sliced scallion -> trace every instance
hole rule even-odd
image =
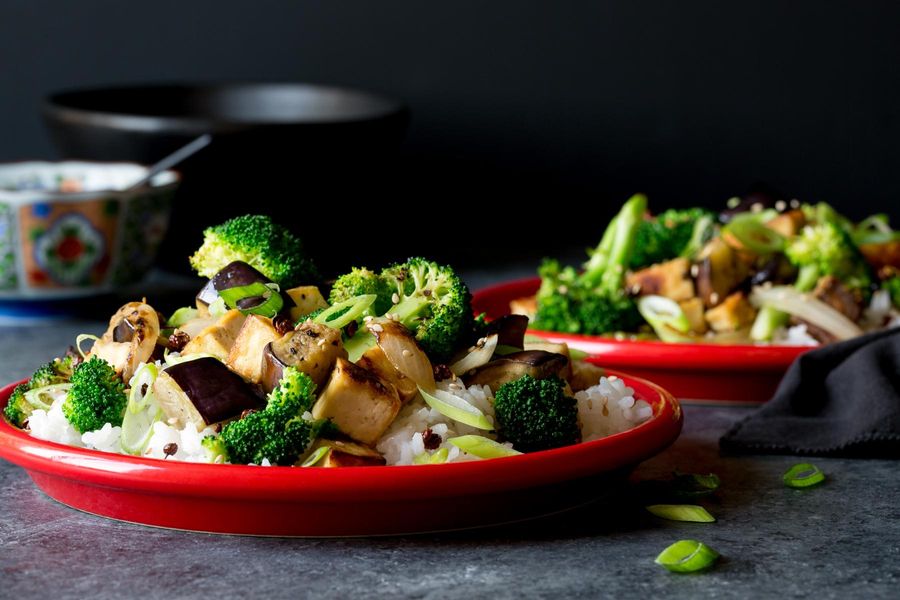
[[[641,315],[651,326],[661,340],[668,342],[679,342],[690,329],[690,322],[678,303],[666,297],[655,295],[647,295],[639,298],[636,304]]]
[[[685,573],[696,572],[708,568],[714,564],[720,556],[718,552],[701,542],[694,540],[681,540],[664,549],[654,561],[672,572]]]
[[[418,387],[422,397],[429,406],[443,415],[451,419],[478,429],[487,430],[493,430],[494,426],[482,411],[460,398],[442,390],[437,390],[432,394]]]
[[[669,520],[677,521],[705,523],[713,522],[717,521],[703,506],[693,505],[657,504],[644,507],[647,511],[655,516]]]
[[[189,321],[192,320],[198,316],[198,309],[191,307],[181,307],[172,313],[172,314],[167,321],[167,325],[174,328],[180,327]]]
[[[24,397],[27,402],[35,408],[45,410],[49,410],[52,405],[52,396],[50,402],[45,402],[44,396],[49,393],[56,392],[67,392],[72,387],[72,383],[59,383],[33,389],[24,393]]]
[[[518,455],[522,453],[483,436],[473,435],[465,435],[448,439],[447,441],[468,454],[484,459],[505,457]]]
[[[335,304],[320,313],[314,318],[314,322],[336,329],[340,329],[362,316],[369,307],[374,303],[377,297],[374,293],[357,296]]]
[[[283,308],[283,300],[280,294],[270,286],[259,282],[255,282],[244,286],[240,286],[219,290],[219,296],[229,308],[239,310],[245,314],[254,314],[272,318]],[[256,298],[262,299],[257,304],[250,306],[242,305],[242,301]]]
[[[317,464],[330,452],[330,448],[327,446],[321,446],[311,453],[309,457],[301,463],[301,467],[311,467]]]
[[[783,251],[785,244],[785,238],[775,231],[762,224],[757,216],[751,215],[735,217],[725,228],[725,232],[730,234],[748,250],[760,255],[765,255]]]
[[[794,488],[807,488],[819,484],[825,480],[825,474],[817,467],[808,463],[801,463],[793,466],[783,475],[783,481],[786,486]]]
[[[98,336],[89,334],[79,334],[76,338],[75,346],[82,358],[86,358],[86,353],[82,350],[81,345],[85,340],[92,340],[95,342],[99,341],[100,338]]]

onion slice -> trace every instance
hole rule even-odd
[[[433,392],[436,388],[432,364],[423,350],[419,347],[407,328],[401,324],[390,319],[380,319],[367,322],[368,330],[374,337],[377,344],[397,371],[408,378],[425,391]]]
[[[476,368],[488,363],[491,359],[498,345],[499,337],[496,333],[481,339],[471,348],[464,357],[449,366],[450,371],[456,375],[460,376]]]
[[[772,287],[758,286],[753,289],[750,300],[753,305],[759,307],[770,307],[797,317],[831,334],[838,340],[846,340],[863,334],[862,328],[834,308],[808,294],[803,293],[790,286],[778,286]]]

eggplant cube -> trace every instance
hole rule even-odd
[[[257,315],[250,315],[245,320],[230,350],[226,363],[231,369],[252,383],[260,383],[263,369],[263,363],[262,358],[265,346],[277,338],[277,334],[271,319]]]
[[[217,320],[215,324],[205,328],[194,338],[190,340],[180,354],[184,355],[202,353],[209,354],[225,361],[228,357],[231,349],[246,318],[239,310],[229,310]]]
[[[330,377],[312,411],[315,419],[329,418],[345,434],[357,441],[367,445],[374,445],[398,414],[401,404],[397,391],[392,384],[384,382],[377,375],[342,358],[338,358]]]
[[[306,320],[296,329],[275,340],[265,348],[261,356],[262,366],[261,378],[263,387],[268,391],[274,388],[282,376],[284,366],[292,366],[305,373],[319,386],[325,382],[337,358],[347,358],[347,353],[343,346],[341,331]]]
[[[209,425],[237,417],[245,410],[262,408],[266,402],[258,397],[244,380],[215,358],[205,357],[176,364],[159,373],[153,385],[153,390],[169,424],[180,428],[192,422],[199,431]]]

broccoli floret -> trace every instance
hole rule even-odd
[[[35,408],[25,397],[25,392],[29,391],[29,386],[26,384],[21,384],[15,387],[4,410],[4,414],[9,421],[11,423],[17,427],[22,428]]]
[[[312,261],[307,257],[300,239],[284,227],[274,223],[270,217],[261,215],[244,215],[206,229],[202,246],[190,259],[191,265],[202,276],[211,278],[229,263],[236,261],[246,262],[284,289],[305,283],[312,283],[320,278]]]
[[[395,316],[413,332],[418,342],[429,355],[439,361],[449,358],[460,345],[461,341],[472,331],[473,318],[470,291],[451,267],[438,264],[423,258],[415,257],[404,262],[385,268],[380,276],[391,285],[392,295],[396,293],[400,301],[386,311]]]
[[[287,367],[279,384],[269,395],[266,407],[262,411],[253,412],[239,420],[226,424],[219,435],[205,438],[203,443],[212,462],[228,461],[235,464],[261,464],[265,458],[272,464],[292,465],[306,450],[318,431],[316,424],[303,419],[303,414],[311,408],[315,400],[315,383],[305,374],[292,367]]]
[[[796,287],[802,291],[807,291],[813,288],[820,277],[832,274],[848,288],[859,291],[864,297],[869,295],[873,279],[870,268],[848,233],[833,221],[823,221],[817,224],[804,227],[800,234],[791,240],[784,251],[791,263],[800,269]]]
[[[656,218],[642,221],[636,231],[634,249],[628,264],[630,268],[637,269],[678,257],[684,253],[692,241],[696,240],[697,250],[711,235],[715,216],[708,210],[701,208],[689,208],[687,209],[671,209],[659,214]]]
[[[61,359],[57,358],[38,368],[26,384],[21,384],[15,388],[8,402],[4,413],[10,422],[19,427],[23,427],[35,408],[49,409],[49,404],[42,401],[40,397],[34,397],[30,400],[26,398],[25,392],[53,385],[66,383],[71,379],[73,359],[70,355]]]
[[[336,304],[361,295],[375,294],[377,298],[364,315],[379,316],[387,312],[393,304],[392,297],[394,290],[389,281],[383,278],[378,274],[364,267],[358,268],[354,267],[351,271],[337,278],[332,287],[329,298],[329,304]]]
[[[538,379],[526,375],[518,379],[500,386],[495,395],[494,404],[500,435],[520,451],[527,452],[549,449],[576,443],[580,440],[580,431],[577,421],[577,408],[575,399],[564,394],[564,381],[556,377]]]
[[[537,329],[574,333],[595,334],[632,330],[642,322],[634,303],[624,290],[624,277],[635,243],[635,234],[646,208],[646,196],[634,195],[623,207],[610,223],[599,245],[592,253],[581,274],[571,267],[561,268],[557,261],[545,260],[539,271],[542,281],[537,294],[537,311],[533,326]]]
[[[71,356],[60,359],[58,358],[38,368],[32,376],[29,383],[30,389],[34,389],[51,385],[68,382],[72,375],[73,369],[73,360]]]
[[[87,361],[80,363],[74,368],[71,380],[72,386],[61,409],[69,423],[80,433],[101,429],[107,422],[116,427],[121,425],[127,401],[123,382],[110,364],[94,355]]]

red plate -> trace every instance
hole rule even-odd
[[[596,356],[602,366],[618,369],[655,381],[680,398],[744,402],[765,402],[772,396],[786,370],[796,357],[812,347],[806,346],[762,345],[677,344],[654,341],[618,340],[606,337],[538,331],[534,330],[528,332],[556,342],[565,342],[570,346]],[[490,286],[474,294],[473,305],[476,313],[484,312],[491,320],[509,313],[509,302],[514,299],[534,295],[539,287],[539,278],[528,278]]]
[[[483,461],[437,465],[380,467],[353,467],[333,469],[196,464],[110,454],[39,440],[0,419],[0,456],[23,467],[40,489],[60,502],[83,511],[120,520],[168,528],[221,533],[286,536],[336,536],[387,535],[467,528],[520,520],[569,508],[596,497],[606,482],[663,450],[677,438],[683,424],[680,405],[667,391],[647,381],[620,375],[639,397],[654,406],[654,416],[634,429],[595,441],[547,451]],[[5,406],[14,384],[0,390],[0,406]]]

